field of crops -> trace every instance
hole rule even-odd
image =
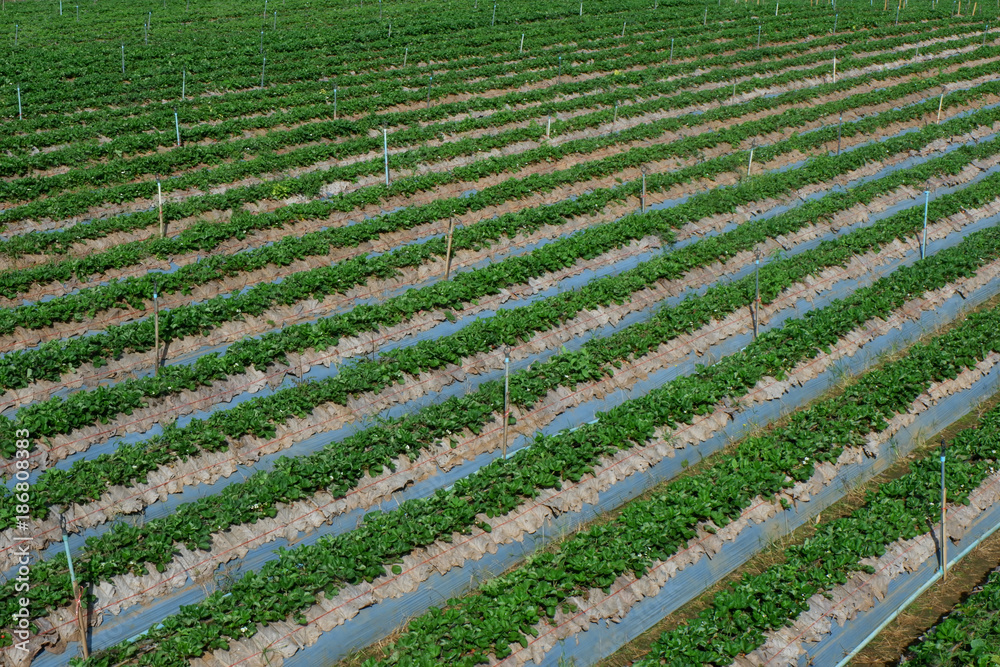
[[[933,570],[940,559],[940,470],[925,441],[963,416],[972,423],[951,441],[947,529],[953,555],[1000,523],[1000,407],[1000,237],[1000,2],[819,0],[253,0],[83,0],[6,0],[0,19],[0,395],[0,666],[265,667],[492,665],[836,665],[897,605],[895,573]],[[736,571],[742,578],[715,591],[700,611],[638,643],[632,642]],[[749,559],[808,523],[816,533],[790,542],[771,567],[742,572]],[[851,511],[823,513],[865,482],[868,495]],[[909,651],[931,666],[946,640]]]

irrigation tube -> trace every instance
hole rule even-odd
[[[836,665],[836,667],[844,667],[901,613],[942,577],[942,571],[939,567],[930,579],[911,595],[893,612]],[[1000,527],[999,522],[977,539],[950,562],[949,566],[956,564],[973,550],[983,541],[995,533]]]

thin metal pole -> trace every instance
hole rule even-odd
[[[182,101],[186,99],[186,68],[182,72]]]
[[[337,119],[338,95],[338,89],[335,85],[334,96],[334,117],[335,121]]]
[[[446,267],[445,280],[447,281],[450,276],[452,261],[452,249],[454,225],[454,218],[449,218],[449,226],[447,238],[446,261]]]
[[[62,0],[60,0],[59,3],[59,15],[61,16],[63,15],[63,11]]]
[[[895,25],[898,26],[898,21],[900,8],[901,6],[901,1],[897,6],[897,10],[896,14]]]
[[[76,19],[78,23],[79,21],[79,5],[76,5],[77,15]]]
[[[22,106],[20,90],[19,84],[17,87],[18,113],[19,120],[23,120],[22,111]]]
[[[16,47],[18,42],[19,28],[19,24],[15,24],[15,40],[14,44]]]
[[[260,88],[263,89],[266,64],[266,55],[263,56],[262,64],[262,68],[261,81]]]
[[[703,25],[706,25],[707,27],[707,8],[706,6],[704,14]]]
[[[757,46],[758,50],[760,47],[761,35],[762,25],[758,26]]]
[[[837,26],[839,18],[839,14],[835,14],[835,22],[833,32],[833,34],[836,34],[837,30]]]
[[[521,41],[520,42],[519,53],[523,53],[523,46],[525,35],[526,34],[522,33]]]
[[[406,47],[404,52],[404,56],[403,67],[405,68],[407,63],[408,55],[408,47]]]
[[[276,29],[276,11],[275,9],[273,16],[273,29]]]
[[[747,175],[749,177],[751,172],[752,162],[755,149],[755,139],[750,152],[748,164]]]
[[[154,277],[153,284],[153,295],[154,317],[154,375],[158,376],[158,372],[160,364],[159,341],[158,308],[158,293],[156,280]]]
[[[560,55],[558,59],[558,77],[556,78],[561,78],[562,64],[562,56]]]
[[[627,22],[623,22],[623,28],[621,37],[624,37],[625,35],[626,26]]]
[[[178,113],[175,107],[174,111],[175,119],[175,124],[176,136],[177,146],[180,147],[181,145],[180,135],[179,128],[179,122]]]
[[[72,585],[75,589],[77,583],[71,554],[68,543],[68,536],[66,528],[67,523],[64,515],[60,515],[60,525],[65,551],[67,558]]]
[[[921,249],[921,259],[925,259],[926,254],[927,222],[928,222],[929,192],[930,191],[925,191],[925,206],[923,226]]]
[[[940,124],[941,120],[941,116],[943,105],[943,100],[945,93],[943,90],[940,97],[938,110],[937,115],[937,124]]]
[[[647,169],[646,165],[641,166],[642,178],[642,186],[641,203],[640,212],[643,213],[645,212],[646,188],[646,177]]]
[[[497,6],[496,1],[494,4],[493,13],[491,21],[491,27],[493,27],[495,23],[496,12]]]
[[[839,156],[841,152],[841,148],[842,126],[843,116],[841,112],[838,127],[838,142],[837,155]]]
[[[940,567],[942,574],[942,579],[946,581],[947,571],[946,540],[946,478],[945,473],[946,469],[945,465],[946,459],[946,443],[942,437],[940,453],[941,473],[941,521],[940,536],[941,556]]]
[[[583,15],[583,2],[580,3],[579,16],[581,16]]]
[[[506,452],[508,436],[509,406],[509,376],[510,348],[506,345],[504,349],[505,360],[504,358],[505,370],[504,395],[503,426],[503,432],[502,455],[506,459]]]
[[[670,55],[669,59],[668,64],[672,64],[672,60],[674,51],[674,38],[671,38],[671,42]]]
[[[427,107],[429,110],[430,106],[431,89],[432,87],[433,78],[432,74],[429,78],[429,80],[427,92]]]
[[[756,251],[755,266],[755,299],[754,306],[753,329],[753,339],[757,340],[759,332],[759,310],[760,304],[759,275],[760,251]]]
[[[121,57],[122,73],[124,76],[125,72],[125,62],[124,49],[124,45],[122,42],[121,49]]]
[[[389,174],[388,156],[387,147],[387,129],[383,127],[384,151],[385,179],[387,188],[390,185]]]
[[[551,137],[551,116],[549,116],[547,120],[547,123],[546,138],[548,141]]]
[[[68,542],[68,534],[66,529],[67,523],[64,515],[60,515],[60,526],[62,534],[62,539],[70,573],[73,596],[77,603],[77,612],[76,612],[78,628],[80,633],[80,641],[82,650],[85,658],[89,658],[89,651],[86,640],[86,626],[84,622],[84,616],[82,613],[82,595],[77,582],[72,558]]]
[[[263,48],[264,32],[265,31],[261,30],[261,35],[259,52],[263,54]]]
[[[163,212],[162,192],[160,179],[158,177],[157,182],[158,201],[159,221],[159,233],[161,238],[165,238],[165,228]]]
[[[144,39],[145,45],[148,45],[148,25],[144,23]]]

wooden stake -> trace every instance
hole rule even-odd
[[[972,12],[971,17],[974,17],[975,16],[978,3],[976,2],[974,2],[974,7]]]
[[[452,255],[452,249],[454,225],[454,218],[449,218],[449,226],[447,238],[446,261],[446,267],[445,280],[449,280],[452,260],[451,253]]]

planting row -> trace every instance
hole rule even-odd
[[[765,334],[741,353],[600,415],[598,422],[556,436],[539,438],[509,459],[498,460],[429,499],[404,502],[397,512],[370,515],[357,531],[285,552],[258,572],[247,575],[227,592],[210,595],[204,604],[188,608],[150,633],[155,652],[141,658],[141,664],[154,664],[168,656],[178,664],[208,648],[224,648],[228,640],[255,633],[254,623],[279,621],[314,604],[319,590],[331,597],[344,585],[400,572],[399,562],[410,552],[438,540],[499,524],[505,515],[543,490],[579,481],[597,468],[603,458],[659,438],[658,431],[712,412],[725,398],[738,399],[766,376],[780,377],[873,317],[884,316],[927,290],[975,272],[973,256],[996,259],[999,247],[971,249],[992,237],[992,245],[1000,242],[996,229],[971,237],[953,251],[946,251],[860,290],[846,300]],[[932,382],[976,363],[996,346],[992,338],[1000,313],[993,311],[971,318],[944,337],[915,350],[906,359],[909,382],[901,382],[897,372],[878,393],[873,385],[865,387],[809,425],[822,424],[830,435],[813,433],[809,440],[796,443],[809,448],[812,459],[835,460],[844,445],[854,443],[895,409],[901,409]],[[813,473],[810,465],[801,465],[801,451],[770,456],[767,449],[746,448],[756,463],[737,466],[722,462],[709,476],[681,480],[678,495],[669,502],[680,535],[693,531],[682,526],[702,520],[706,503],[718,505],[707,509],[721,516],[735,510],[737,517],[752,496],[750,485],[761,485],[775,493],[786,486],[785,473],[806,479]],[[491,640],[490,647],[509,644],[509,631],[538,621],[504,613],[503,632]],[[107,664],[144,652],[145,642],[110,653]],[[595,573],[600,586],[610,585],[606,570],[618,562],[604,559]],[[676,545],[678,537],[660,525],[658,532],[665,545]],[[739,493],[719,493],[727,479],[738,485]],[[872,407],[857,407],[845,417],[846,405],[866,399]],[[841,414],[835,434],[830,432],[828,414]],[[687,484],[714,491],[710,500]],[[476,624],[485,633],[497,628],[496,624]],[[698,498],[690,512],[676,512]],[[456,652],[473,655],[468,645]]]

